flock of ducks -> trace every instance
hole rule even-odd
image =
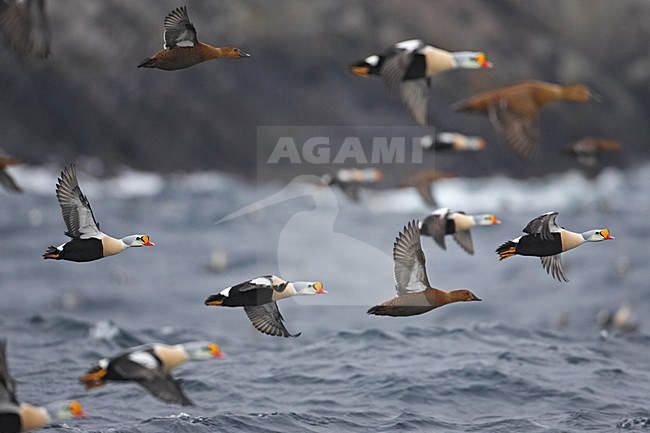
[[[420,240],[422,236],[431,237],[440,248],[446,249],[445,238],[448,234],[470,255],[474,254],[471,228],[501,224],[492,214],[470,215],[442,207],[421,220],[411,220],[397,236],[393,248],[394,279],[397,296],[368,310],[367,314],[396,317],[419,315],[455,302],[482,301],[469,290],[444,291],[433,287],[427,278],[426,263]],[[417,124],[427,125],[430,80],[437,74],[454,69],[485,69],[493,67],[484,53],[471,51],[449,52],[415,39],[397,43],[380,54],[373,54],[351,66],[351,72],[360,77],[379,75],[391,91],[398,95]],[[562,100],[585,102],[599,97],[582,84],[563,86],[537,81],[527,81],[477,95],[457,104],[456,110],[486,114],[505,144],[521,158],[530,159],[536,154],[539,131],[538,112],[541,107]],[[80,380],[88,389],[104,385],[107,381],[134,381],[162,401],[184,405],[192,404],[170,372],[187,361],[220,358],[224,355],[215,343],[200,341],[169,346],[157,343],[135,347],[98,361]],[[74,164],[63,169],[56,185],[56,194],[70,240],[58,246],[50,246],[43,254],[43,259],[88,262],[118,254],[132,247],[153,247],[149,235],[135,234],[116,239],[102,232],[88,200],[80,189]],[[205,306],[224,307],[242,307],[253,326],[262,333],[282,337],[299,337],[286,329],[276,301],[294,296],[327,294],[321,281],[286,281],[276,275],[265,275],[226,288],[204,300]],[[562,268],[561,254],[585,243],[614,239],[606,228],[577,233],[559,227],[556,222],[557,212],[548,212],[530,221],[523,230],[525,235],[505,242],[496,249],[500,262],[515,255],[540,257],[543,268],[558,281],[568,281]],[[212,59],[250,57],[236,47],[214,47],[198,41],[195,28],[189,19],[185,6],[173,10],[164,20],[164,48],[137,66],[171,71],[186,68]],[[9,372],[5,352],[6,342],[0,339],[0,431],[10,433],[37,428],[55,419],[83,416],[81,405],[76,401],[51,404],[41,408],[18,402],[14,381]],[[33,36],[25,17],[32,16],[33,9],[42,12],[43,0],[0,0],[0,30],[7,45],[19,53],[46,56],[49,51],[48,45]],[[323,184],[338,185],[353,199],[358,199],[359,184],[378,182],[382,174],[376,169],[352,169],[348,168],[322,178]],[[482,150],[486,142],[479,137],[468,137],[455,132],[423,137],[422,147],[434,150]],[[411,175],[402,181],[401,186],[415,186],[429,205],[436,207],[430,188],[431,182],[451,175],[438,172],[424,172]],[[597,139],[586,139],[571,146],[568,150],[582,159],[604,151],[617,151],[620,145]],[[3,169],[20,161],[0,157],[0,181],[7,189],[19,191],[18,186]]]

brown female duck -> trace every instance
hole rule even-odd
[[[422,314],[450,303],[469,301],[482,301],[469,290],[458,290],[447,292],[431,287],[426,272],[424,253],[421,248],[419,222],[413,219],[403,230],[396,239],[393,249],[395,288],[398,296],[371,308],[366,312],[371,315],[398,316],[410,316]]]
[[[155,68],[166,70],[184,69],[205,61],[220,58],[234,58],[249,57],[250,55],[234,47],[215,47],[198,41],[195,28],[189,19],[186,7],[184,6],[172,11],[164,20],[164,49],[156,53],[153,57],[145,59],[138,67]]]

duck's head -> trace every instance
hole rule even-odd
[[[327,291],[324,290],[322,282],[318,281],[314,282],[303,282],[302,281],[298,282],[288,283],[292,284],[295,291],[297,295],[306,295],[327,294]]]
[[[383,63],[385,59],[385,57],[381,55],[373,54],[360,61],[350,65],[350,71],[354,74],[361,77],[367,77],[370,75],[380,75],[380,71]]]
[[[215,358],[223,358],[224,356],[219,347],[216,343],[205,341],[195,341],[182,344],[182,346],[189,355],[189,359],[194,360],[205,360]]]
[[[227,58],[241,58],[250,57],[250,54],[244,52],[238,48],[234,47],[227,47],[221,49],[221,56]]]
[[[58,401],[47,404],[45,408],[49,415],[52,420],[63,420],[75,418],[80,418],[85,416],[82,406],[78,401]]]
[[[562,93],[565,99],[570,101],[583,102],[594,100],[592,101],[596,102],[601,102],[602,97],[594,92],[586,86],[582,84],[578,84],[574,85],[562,86]]]
[[[469,290],[465,289],[462,289],[449,292],[450,298],[455,302],[481,301],[483,300],[479,298]]]
[[[457,68],[468,69],[493,68],[493,64],[487,61],[486,53],[478,52],[474,52],[465,51],[461,52],[456,52],[452,53],[452,56]]]
[[[122,242],[128,247],[154,246],[155,245],[150,239],[148,235],[143,235],[135,234],[137,235],[132,235],[122,238]]]
[[[582,233],[583,239],[587,242],[596,242],[606,240],[611,240],[615,239],[610,233],[608,229],[595,229],[597,230],[592,230]]]
[[[496,225],[501,223],[494,215],[490,214],[481,214],[483,215],[478,215],[474,216],[474,219],[477,225]]]

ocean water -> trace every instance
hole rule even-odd
[[[471,288],[484,301],[449,306],[412,318],[370,317],[366,308],[394,296],[391,251],[395,236],[411,218],[423,218],[428,212],[414,192],[406,190],[364,191],[362,204],[350,203],[340,191],[310,186],[307,178],[258,188],[217,173],[164,176],[128,171],[116,178],[101,181],[79,169],[80,183],[104,232],[118,237],[138,232],[149,235],[157,247],[129,250],[117,256],[89,263],[43,261],[41,255],[47,246],[65,242],[64,226],[53,190],[60,167],[19,167],[12,171],[26,191],[22,196],[0,192],[0,331],[7,340],[9,361],[21,401],[39,404],[68,398],[81,400],[88,417],[47,427],[52,432],[398,432],[402,431],[517,432],[647,431],[650,389],[650,292],[648,236],[650,208],[650,164],[625,171],[607,170],[592,182],[573,172],[520,182],[504,178],[454,179],[435,186],[440,203],[472,213],[494,212],[503,224],[472,231],[476,255],[468,256],[449,238],[444,252],[429,239],[422,239],[430,283],[441,289]],[[176,343],[202,339],[215,340],[227,355],[223,360],[186,363],[173,372],[196,405],[183,407],[161,403],[135,384],[110,384],[87,392],[76,380],[98,359],[134,345],[156,341]],[[252,328],[242,310],[205,307],[204,298],[230,285],[271,272],[291,280],[321,280],[330,294],[279,301],[289,332],[304,332],[298,339],[284,339],[262,335]],[[617,240],[585,245],[562,256],[569,283],[559,283],[548,276],[536,258],[516,257],[500,263],[494,249],[502,242],[520,235],[527,221],[549,210],[559,210],[558,224],[574,231],[608,227]],[[629,302],[638,331],[601,333],[594,317],[600,310],[614,310]]]

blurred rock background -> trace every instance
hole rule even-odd
[[[60,164],[86,156],[97,162],[97,172],[109,174],[124,166],[153,171],[167,172],[218,169],[248,177],[256,174],[256,127],[264,125],[414,125],[401,103],[389,94],[380,79],[361,79],[347,72],[348,64],[401,40],[419,38],[446,50],[484,50],[496,67],[489,71],[454,71],[434,79],[431,92],[430,121],[439,130],[455,130],[471,135],[483,135],[488,141],[488,149],[480,154],[437,158],[435,167],[471,177],[501,172],[524,177],[575,167],[575,162],[559,151],[567,144],[586,135],[621,140],[626,149],[605,163],[626,166],[647,160],[650,148],[650,3],[646,0],[528,0],[344,1],[256,0],[226,1],[186,0],[190,17],[197,29],[199,40],[214,45],[234,45],[252,54],[252,58],[210,61],[186,70],[171,72],[135,68],[140,61],[162,48],[163,18],[183,2],[151,0],[46,0],[52,36],[50,59],[20,61],[5,49],[0,50],[0,149],[29,163],[55,162]],[[585,82],[603,97],[603,104],[561,103],[543,110],[541,117],[541,158],[531,164],[522,163],[501,147],[487,118],[453,112],[449,105],[472,94],[525,79],[537,79],[565,84]],[[276,170],[275,176],[286,176],[290,171]]]

